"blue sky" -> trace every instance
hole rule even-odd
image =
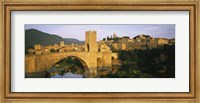
[[[85,31],[93,30],[97,31],[97,40],[101,40],[106,37],[109,36],[113,35],[114,33],[115,32],[117,36],[121,37],[124,36],[128,36],[132,38],[140,34],[142,34],[149,35],[153,37],[170,38],[175,38],[175,25],[173,24],[129,24],[123,24],[109,25],[111,24],[90,25],[70,24],[64,25],[66,24],[25,24],[25,30],[30,29],[36,29],[47,33],[54,34],[58,35],[64,38],[75,38],[79,40],[85,40]]]

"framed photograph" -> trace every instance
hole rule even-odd
[[[139,99],[158,99],[180,101],[190,100],[195,102],[199,100],[198,79],[198,43],[198,31],[197,27],[199,24],[198,19],[199,1],[175,2],[153,2],[147,3],[136,1],[94,1],[90,2],[86,1],[74,1],[48,2],[48,0],[41,2],[9,2],[7,1],[1,2],[2,8],[2,31],[1,36],[2,42],[2,57],[1,55],[2,65],[1,73],[3,87],[1,95],[2,99],[6,101],[13,100],[24,100],[28,99],[35,100],[49,100],[53,99],[57,100],[66,99],[70,100],[87,99],[99,100],[104,99],[114,100],[117,102],[123,102],[118,99],[126,100],[130,99],[136,102]]]

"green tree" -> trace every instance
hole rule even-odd
[[[146,49],[142,50],[138,49],[125,51],[123,50],[118,52],[119,54],[119,58],[122,62],[122,69],[120,69],[120,71],[124,71],[127,75],[129,77],[143,77],[150,78],[148,77],[166,78],[171,78],[175,77],[175,45],[165,45],[157,48],[151,49]]]
[[[50,49],[50,52],[56,52],[56,50],[54,49]]]

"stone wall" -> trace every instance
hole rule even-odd
[[[33,55],[26,55],[25,58],[25,72],[35,72],[36,71],[35,68],[35,56]]]

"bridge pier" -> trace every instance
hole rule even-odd
[[[98,76],[97,71],[85,71],[83,75],[85,78],[94,78]]]

